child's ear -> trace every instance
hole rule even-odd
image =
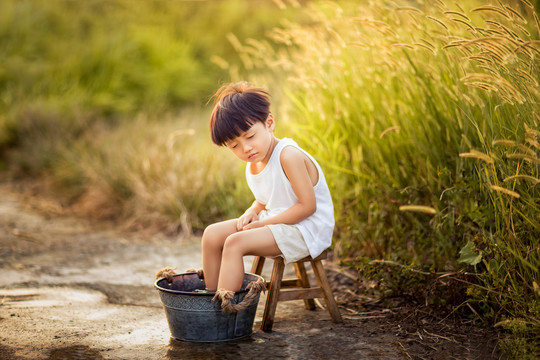
[[[273,115],[270,113],[267,118],[266,120],[266,124],[267,128],[271,131],[273,131],[275,127],[275,123]]]

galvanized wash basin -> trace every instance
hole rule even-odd
[[[246,309],[237,313],[228,313],[222,310],[220,301],[211,301],[216,293],[206,293],[194,292],[198,289],[202,290],[206,288],[204,280],[200,279],[197,273],[184,273],[174,275],[171,285],[166,278],[157,279],[155,284],[163,304],[172,337],[178,340],[196,342],[218,342],[238,339],[251,335],[256,311],[259,300],[259,294]],[[231,302],[235,304],[241,302],[247,293],[246,286],[251,282],[264,279],[258,275],[245,273],[242,290],[236,292]]]

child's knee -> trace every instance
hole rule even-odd
[[[219,241],[219,233],[216,224],[212,224],[205,228],[203,235],[201,239],[202,245],[205,246],[217,244]]]
[[[224,254],[229,253],[242,253],[243,246],[242,243],[242,234],[240,233],[230,234],[226,239],[223,245],[223,250]]]
[[[222,247],[226,238],[228,234],[227,230],[223,223],[217,223],[209,225],[204,231],[201,241],[202,241],[202,246],[205,247],[211,246],[212,247]]]
[[[222,234],[224,231],[224,225],[225,224],[217,222],[219,223],[214,223],[206,227],[203,233],[203,236],[217,236],[222,235]]]
[[[204,231],[203,234],[203,238],[206,237],[207,237],[214,231],[213,229],[215,226],[215,224],[210,224],[212,225],[207,226]]]

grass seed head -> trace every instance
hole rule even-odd
[[[426,17],[432,20],[440,25],[448,31],[449,31],[449,29],[447,25],[445,23],[438,19],[432,16],[428,16]]]
[[[491,164],[495,163],[492,157],[486,154],[473,149],[469,152],[465,153],[461,153],[460,152],[459,157],[466,158],[473,158],[481,160],[487,163]]]
[[[514,191],[504,188],[500,186],[495,185],[491,185],[490,188],[492,190],[509,195],[515,198],[520,198],[520,194]]]
[[[528,0],[520,0],[521,2],[527,6],[532,9],[534,9],[534,5]]]
[[[527,20],[517,11],[508,5],[506,3],[504,6],[508,12],[509,12],[517,18],[522,22],[526,24],[527,22]]]
[[[471,20],[470,18],[461,12],[455,11],[445,11],[444,14],[447,15],[456,15],[461,17],[466,20],[470,22]]]
[[[379,136],[379,138],[381,138],[387,134],[388,133],[392,131],[398,131],[400,130],[400,126],[395,126],[388,128],[383,131]]]
[[[516,146],[516,142],[512,140],[494,140],[492,143],[493,146],[505,146],[509,147],[512,146]]]
[[[532,182],[535,186],[536,185],[540,183],[540,179],[536,178],[532,176],[526,175],[515,175],[507,177],[502,181],[506,182],[514,180],[524,180]]]
[[[413,7],[407,6],[400,6],[402,7],[398,7],[394,10],[399,11],[405,11],[417,13],[423,15],[424,15],[424,12],[419,9]]]
[[[511,20],[510,16],[508,14],[505,10],[495,6],[490,5],[486,5],[474,9],[471,11],[476,12],[480,11],[487,12],[495,12],[501,15],[510,20]]]
[[[420,205],[403,205],[399,207],[399,211],[404,211],[417,212],[434,215],[437,214],[437,210],[432,207],[428,206]]]
[[[525,154],[506,154],[506,158],[513,159],[522,160],[531,163],[536,164],[540,164],[540,159],[539,159],[535,156],[533,156]]]

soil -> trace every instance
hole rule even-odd
[[[0,359],[253,359],[497,359],[501,357],[497,349],[497,335],[492,329],[479,327],[469,321],[455,317],[444,317],[421,307],[404,304],[394,307],[384,307],[368,297],[357,296],[362,283],[344,269],[329,261],[325,264],[344,322],[337,324],[332,322],[328,313],[320,303],[315,311],[305,310],[302,301],[279,302],[272,332],[266,333],[259,329],[266,295],[261,296],[252,335],[244,339],[220,343],[193,343],[171,339],[167,321],[158,294],[153,285],[155,272],[167,266],[176,266],[180,270],[201,267],[199,238],[186,239],[149,232],[127,233],[110,224],[83,220],[65,215],[62,208],[56,201],[40,196],[23,194],[11,184],[0,184]],[[265,278],[269,277],[271,263],[262,271]],[[246,257],[246,269],[250,268],[250,259]]]

